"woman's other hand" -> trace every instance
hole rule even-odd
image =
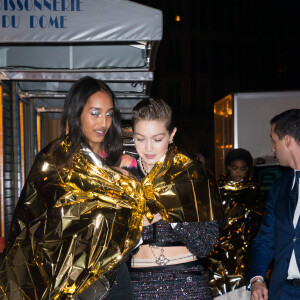
[[[155,214],[153,219],[150,224],[150,222],[149,222],[146,216],[144,216],[144,222],[143,226],[148,226],[157,222],[162,219],[161,215],[158,213],[156,214]]]

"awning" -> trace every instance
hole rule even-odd
[[[17,93],[24,99],[44,99],[34,103],[43,103],[46,110],[48,106],[53,109],[52,100],[57,108],[62,107],[65,93],[73,82],[83,76],[89,75],[107,82],[116,94],[123,118],[130,119],[132,107],[141,99],[149,96],[150,88],[152,82],[157,48],[162,37],[162,13],[158,10],[125,0],[1,0],[0,7],[0,80],[12,80],[17,82]]]

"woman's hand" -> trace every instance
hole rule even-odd
[[[143,226],[148,226],[157,222],[161,219],[162,219],[160,214],[158,213],[156,214],[155,214],[153,219],[151,223],[149,222],[146,216],[144,216],[144,222]]]
[[[125,155],[122,155],[120,166],[121,168],[125,167],[136,166],[136,162],[134,158],[131,156],[127,154],[123,154]]]

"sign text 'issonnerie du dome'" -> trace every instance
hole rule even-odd
[[[78,12],[83,10],[82,7],[84,0],[0,0],[0,14],[1,12],[0,28],[19,28],[23,26],[31,28],[67,28],[67,15],[60,15],[64,12],[68,13],[73,12]],[[25,18],[21,14],[26,12],[26,13],[30,13],[27,24],[22,24],[22,20]],[[49,13],[54,13],[53,15],[49,15]],[[56,16],[55,13],[60,13]]]

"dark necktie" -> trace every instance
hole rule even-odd
[[[291,213],[293,217],[294,215],[298,200],[298,193],[299,185],[300,171],[296,171],[295,174],[295,182],[293,188],[290,193],[290,197]]]

